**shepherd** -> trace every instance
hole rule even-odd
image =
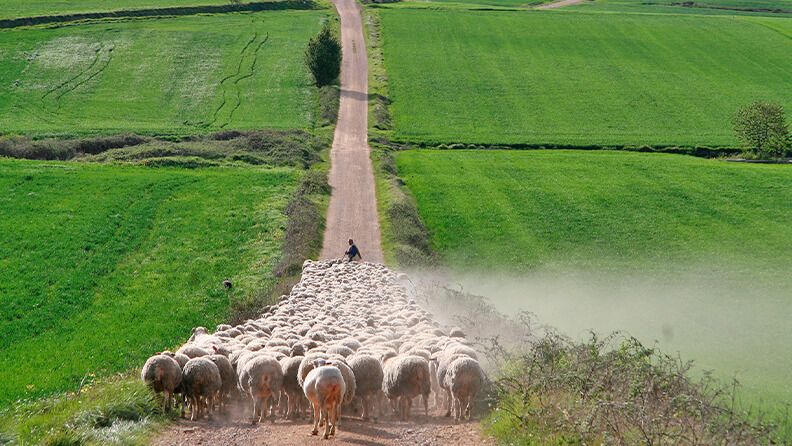
[[[357,260],[362,260],[362,256],[361,256],[360,252],[354,243],[353,239],[349,239],[348,242],[350,247],[344,254],[348,257],[348,261],[351,262]]]

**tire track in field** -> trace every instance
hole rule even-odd
[[[94,59],[88,67],[55,87],[48,90],[41,98],[42,103],[40,108],[46,113],[52,116],[57,115],[60,111],[62,105],[61,100],[64,96],[92,80],[103,73],[112,61],[115,45],[111,44],[108,47],[103,44],[96,50],[96,55]],[[55,107],[54,111],[47,108],[45,100],[50,96],[54,96]]]
[[[54,87],[47,90],[41,98],[43,100],[47,98],[51,94],[78,78],[88,71],[92,69],[98,62],[101,56],[101,51],[104,46],[101,42],[98,47],[95,51],[95,55],[93,60],[89,66],[82,70],[72,77],[60,83]]]
[[[90,81],[104,72],[111,62],[113,58],[114,44],[107,48],[107,57],[104,63],[98,70],[94,72],[84,79],[76,83],[70,88],[63,90],[56,96],[57,106],[59,112],[61,105],[60,99],[65,95],[71,92]]]
[[[262,48],[264,44],[268,42],[269,38],[268,32],[264,38],[256,47],[253,53],[253,58],[251,63],[249,72],[246,74],[235,79],[233,83],[236,90],[236,103],[229,115],[228,121],[221,125],[220,128],[224,128],[232,121],[235,111],[241,106],[242,96],[242,90],[238,84],[242,81],[250,78],[255,74],[255,70],[260,49]]]
[[[219,84],[222,92],[221,101],[220,105],[215,110],[213,114],[212,119],[209,123],[205,124],[205,126],[210,126],[215,124],[221,111],[226,105],[227,101],[226,96],[226,82],[231,79],[239,76],[241,72],[246,53],[249,48],[258,37],[257,31],[250,40],[245,45],[240,52],[240,56],[235,73],[222,78]]]

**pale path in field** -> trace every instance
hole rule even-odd
[[[584,2],[588,0],[560,0],[538,6],[534,9],[543,10],[554,9],[579,4]]]
[[[341,35],[343,54],[341,74],[341,89],[339,113],[331,154],[331,166],[329,180],[332,190],[328,211],[321,259],[340,258],[348,247],[347,240],[353,237],[365,261],[384,262],[380,241],[380,231],[375,192],[375,182],[367,139],[368,89],[368,68],[365,42],[362,28],[361,7],[356,0],[333,0],[341,20]]]

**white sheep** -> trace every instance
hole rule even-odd
[[[253,410],[252,423],[261,422],[266,414],[266,408],[270,406],[270,416],[274,421],[275,415],[275,399],[280,394],[283,382],[283,373],[280,363],[272,357],[264,354],[256,354],[245,362],[238,364],[239,389],[251,397],[253,404]]]
[[[397,356],[386,361],[384,367],[383,391],[396,411],[400,419],[406,421],[409,417],[413,398],[420,396],[424,397],[425,412],[428,416],[428,397],[431,390],[430,386],[429,365],[425,359],[417,356]]]
[[[205,357],[199,357],[189,360],[184,368],[182,375],[182,387],[184,397],[190,409],[192,422],[199,419],[206,413],[210,419],[214,400],[221,387],[222,381],[218,367],[211,361]]]
[[[172,396],[176,391],[182,380],[182,370],[176,360],[168,355],[159,354],[148,358],[141,371],[141,380],[158,393],[162,392],[164,397],[163,408],[166,412],[170,409]]]
[[[306,397],[310,402],[313,408],[314,427],[311,435],[318,435],[318,429],[320,422],[324,422],[325,426],[324,439],[328,439],[330,435],[335,435],[336,427],[340,414],[340,409],[346,389],[345,383],[341,371],[333,363],[329,363],[322,359],[315,359],[314,367],[306,377],[303,386],[303,390]]]
[[[458,421],[463,418],[471,419],[472,405],[477,394],[483,385],[484,379],[484,375],[479,363],[474,359],[465,356],[457,358],[450,364],[446,372],[444,386],[450,390],[452,398],[452,405],[455,420]]]
[[[363,354],[356,354],[348,359],[348,364],[354,374],[357,388],[356,394],[362,403],[362,417],[364,421],[367,421],[371,412],[372,401],[380,394],[384,375],[382,365],[377,359],[372,356]]]

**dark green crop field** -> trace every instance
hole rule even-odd
[[[792,282],[787,271],[792,263],[792,171],[789,166],[747,165],[675,155],[646,154],[609,151],[401,151],[396,158],[400,174],[415,197],[422,218],[430,231],[433,247],[466,289],[489,297],[502,311],[512,314],[522,309],[538,314],[539,320],[574,336],[584,336],[590,327],[603,334],[623,329],[671,354],[678,352],[727,381],[736,376],[745,386],[744,401],[773,412],[792,397],[788,379],[792,359],[787,353],[791,341],[787,318],[792,310]]]
[[[134,132],[154,134],[196,134],[221,129],[282,128],[310,128],[318,111],[318,101],[302,56],[309,38],[317,32],[326,13],[322,11],[269,11],[260,13],[211,15],[72,25],[51,29],[29,28],[0,31],[0,99],[0,128],[9,133],[40,134],[76,134]]]
[[[298,173],[290,168],[269,169],[249,167],[201,169],[196,170],[7,160],[0,158],[0,336],[0,407],[20,398],[33,397],[58,391],[76,390],[82,378],[90,374],[100,375],[137,368],[151,354],[184,341],[194,326],[211,326],[227,319],[230,300],[261,289],[273,280],[272,267],[280,259],[282,233],[286,218],[282,213],[297,183]],[[234,278],[234,293],[226,293],[221,282],[226,277]]]
[[[446,9],[411,9],[403,7],[380,10],[385,65],[388,76],[395,140],[435,143],[513,143],[579,145],[736,145],[731,129],[731,117],[738,107],[756,100],[771,100],[792,108],[792,45],[790,20],[759,17],[742,17],[552,12],[469,11]]]

